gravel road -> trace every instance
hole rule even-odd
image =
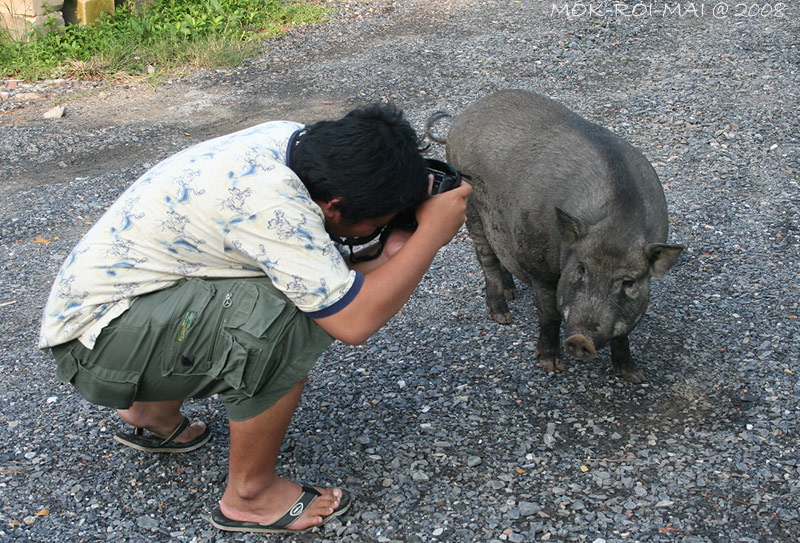
[[[436,109],[458,113],[476,99],[500,88],[523,88],[546,94],[631,141],[650,159],[660,176],[670,206],[671,241],[687,245],[678,266],[653,285],[652,307],[631,337],[632,350],[648,381],[637,387],[612,374],[607,349],[594,362],[569,361],[565,373],[546,374],[535,359],[537,324],[531,290],[520,284],[520,297],[510,303],[514,323],[503,327],[488,319],[483,298],[483,280],[465,231],[444,249],[404,310],[363,346],[332,345],[313,372],[282,449],[280,472],[298,480],[347,488],[357,496],[350,513],[313,533],[265,539],[290,542],[478,542],[579,541],[594,542],[795,542],[800,540],[800,220],[800,50],[800,8],[793,3],[658,2],[637,4],[481,0],[332,2],[340,11],[326,24],[300,29],[266,46],[263,55],[236,69],[203,73],[151,87],[140,83],[0,82],[0,301],[0,444],[0,541],[72,542],[263,541],[265,536],[218,533],[206,517],[222,493],[226,473],[227,429],[222,405],[212,398],[187,403],[186,412],[211,424],[215,436],[206,447],[186,455],[145,455],[117,445],[110,437],[122,425],[111,410],[94,407],[55,380],[52,358],[36,349],[40,312],[58,266],[85,230],[132,180],[162,158],[195,142],[270,118],[305,121],[334,117],[364,102],[388,99],[401,105],[418,130]],[[62,119],[43,120],[42,113],[57,103],[67,106]],[[432,156],[442,157],[443,146],[433,145]]]

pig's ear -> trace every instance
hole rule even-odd
[[[676,262],[684,247],[680,245],[670,245],[658,243],[651,243],[646,246],[645,251],[651,269],[651,273],[654,278],[659,278],[665,275],[672,267]]]
[[[588,228],[585,223],[569,214],[560,208],[556,206],[555,209],[557,221],[562,240],[565,244],[571,244],[586,235]]]

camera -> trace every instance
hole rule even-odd
[[[450,190],[457,187],[461,184],[462,177],[469,179],[467,175],[462,173],[449,163],[434,159],[425,159],[426,167],[429,173],[433,175],[433,182],[431,190],[431,195],[439,194]],[[399,212],[390,223],[386,234],[394,228],[399,228],[410,231],[414,231],[417,227],[416,214],[415,208],[410,208]]]
[[[448,163],[434,159],[425,159],[427,170],[434,178],[431,193],[433,195],[448,191],[460,185],[462,173]]]

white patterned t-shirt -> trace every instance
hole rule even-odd
[[[121,195],[71,252],[58,274],[44,311],[39,346],[45,349],[77,338],[90,350],[103,327],[126,310],[134,297],[166,288],[187,277],[229,278],[267,276],[299,309],[313,317],[330,315],[348,304],[360,288],[363,276],[349,269],[336,246],[325,231],[323,214],[297,176],[287,166],[287,147],[293,134],[303,127],[299,124],[280,120],[262,124],[198,144],[167,158],[144,174]]]

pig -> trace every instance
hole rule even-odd
[[[648,309],[651,278],[661,278],[678,260],[684,246],[667,244],[668,222],[666,199],[656,172],[643,154],[621,138],[544,96],[521,90],[503,90],[479,100],[455,118],[445,140],[430,133],[434,123],[447,114],[436,114],[427,121],[426,134],[432,139],[446,144],[447,161],[470,176],[474,191],[468,202],[466,223],[485,279],[486,301],[491,318],[502,325],[512,321],[506,300],[516,296],[514,277],[533,288],[540,320],[538,352],[544,370],[565,370],[560,347],[561,323],[565,324],[564,350],[579,360],[594,360],[598,349],[610,344],[613,370],[626,381],[640,384],[645,378],[631,357],[628,336]]]

